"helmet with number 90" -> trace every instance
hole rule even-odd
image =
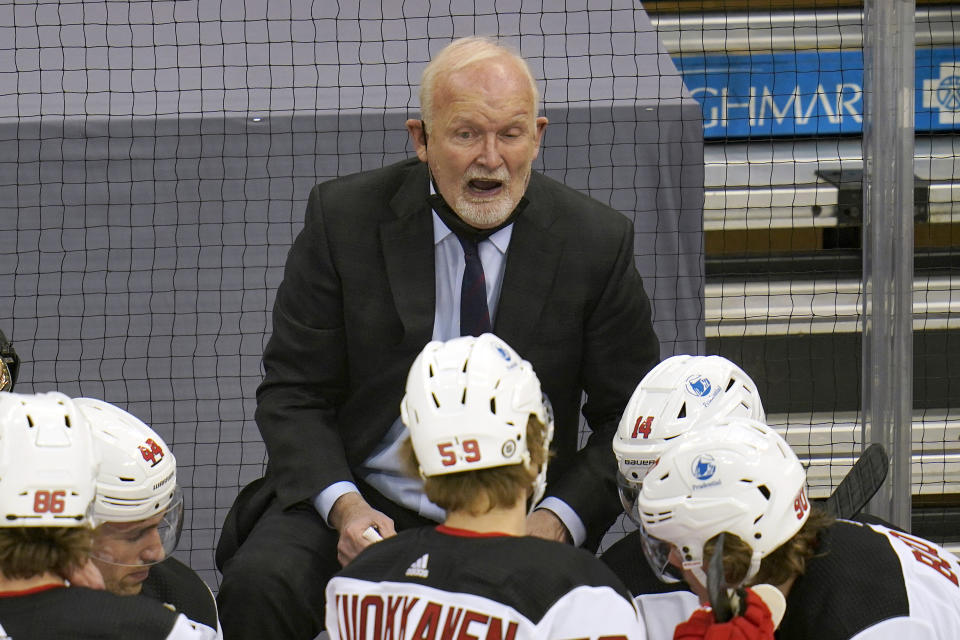
[[[618,483],[622,503],[626,511],[630,509],[647,472],[672,440],[698,425],[713,423],[728,417],[741,416],[763,421],[765,417],[760,397],[752,380],[740,367],[722,356],[703,356],[677,355],[662,361],[643,378],[630,398],[613,440],[613,450],[618,463]]]
[[[526,433],[528,420],[532,414],[546,427],[544,450],[548,450],[553,434],[552,412],[530,363],[524,360],[504,341],[492,334],[484,334],[476,338],[468,336],[444,342],[430,342],[423,350],[411,367],[401,408],[401,416],[408,429],[421,472],[426,477],[517,464],[530,465]],[[544,462],[535,483],[533,504],[539,500],[545,487],[546,466]]]
[[[706,584],[702,571],[704,543],[722,532],[732,533],[751,546],[753,553],[747,579],[756,574],[761,560],[797,533],[809,515],[809,504],[806,495],[806,474],[799,460],[787,443],[776,431],[760,421],[740,417],[689,431],[667,449],[646,476],[630,517],[640,526],[648,561],[661,578],[669,574],[668,561],[671,546],[680,553],[683,567],[692,571]]]
[[[88,422],[70,398],[58,392],[31,394],[0,392],[0,527],[93,527],[91,504],[94,498],[98,462]]]

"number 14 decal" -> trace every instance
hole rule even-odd
[[[458,457],[455,449],[458,444],[463,453],[462,457],[465,462],[471,463],[479,461],[481,457],[480,449],[477,440],[473,439],[468,439],[461,442],[457,441],[453,442],[438,443],[437,447],[442,459],[441,460],[443,466],[452,466],[456,464]]]

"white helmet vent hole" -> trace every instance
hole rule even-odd
[[[431,363],[428,367],[428,374],[431,378],[435,376],[434,370],[432,365]]]
[[[686,417],[686,403],[684,402],[679,411],[677,415],[677,419],[682,419]]]
[[[70,416],[65,414],[64,418],[64,422],[66,427],[69,428],[71,427]]]
[[[757,488],[767,501],[770,499],[771,493],[769,489],[766,485],[759,485]]]
[[[497,413],[496,404],[496,398],[491,396],[490,401],[490,409],[491,413],[495,414]]]
[[[461,398],[461,403],[462,405],[466,405],[466,401],[467,391],[466,387],[464,387]]]
[[[29,414],[26,416],[29,428],[33,428],[35,426],[31,416]]]
[[[436,407],[439,408],[440,404],[438,398],[437,398],[435,393],[431,393],[431,396]]]
[[[724,391],[728,391],[734,386],[735,382],[734,378],[730,378],[727,385]]]
[[[123,482],[133,482],[136,480],[133,478],[123,477],[119,477],[119,480]]]

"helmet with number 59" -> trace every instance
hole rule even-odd
[[[93,527],[92,509],[98,463],[89,424],[70,397],[57,392],[30,394],[0,392],[0,527]]]
[[[517,464],[531,465],[527,441],[527,422],[532,415],[546,428],[543,447],[545,459],[553,434],[552,412],[530,363],[522,359],[510,346],[493,334],[484,334],[476,338],[468,336],[444,342],[430,342],[423,350],[411,367],[401,408],[402,420],[408,428],[421,473],[425,477]],[[545,490],[546,466],[546,462],[541,466],[534,488],[533,504],[537,502]]]

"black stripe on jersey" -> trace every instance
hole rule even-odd
[[[0,598],[0,622],[8,635],[15,640],[84,640],[88,639],[109,640],[113,639],[166,640],[178,616],[158,602],[139,596],[120,596],[108,592],[80,587],[61,587],[24,596]]]
[[[626,589],[615,575],[591,553],[572,546],[531,537],[514,537],[510,536],[462,538],[437,532],[432,526],[404,531],[397,536],[369,546],[338,575],[373,582],[395,582],[421,584],[444,591],[470,594],[507,604],[535,623],[564,595],[579,586],[609,586],[627,600],[631,599]],[[429,554],[426,577],[407,576],[407,569],[425,554]]]
[[[822,533],[816,555],[808,561],[806,574],[796,580],[788,595],[786,613],[776,636],[781,640],[847,640],[861,631],[883,620],[909,615],[909,602],[899,559],[886,537],[865,526],[839,520]]]

